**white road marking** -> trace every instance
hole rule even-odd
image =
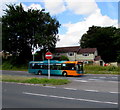
[[[97,80],[97,81],[101,79],[87,79],[90,80]]]
[[[110,102],[100,101],[87,99],[81,99],[69,97],[57,96],[51,95],[41,94],[31,93],[27,92],[23,92],[23,94],[29,95],[38,96],[49,97],[56,98],[65,99],[72,100],[83,101],[90,102],[101,103],[114,104],[115,104],[115,105],[119,103],[115,102]]]
[[[120,93],[120,92],[116,91],[118,92],[114,91],[101,91],[95,90],[83,89],[69,88],[65,87],[67,88],[63,88],[63,89],[70,90],[76,90],[81,91],[79,90],[91,92],[96,92],[107,93],[111,93],[116,94]],[[17,84],[29,86],[36,86],[50,88],[58,88],[60,87],[50,86],[41,86],[40,84],[36,84],[22,83],[17,83]],[[5,83],[16,84],[15,82],[3,82]],[[61,89],[62,89],[62,88],[61,87]]]
[[[52,88],[57,88],[54,86],[45,86],[43,87]]]
[[[84,82],[89,82],[86,80],[75,80],[73,81]]]
[[[85,90],[83,91],[94,92],[100,92],[102,91],[94,90]],[[120,92],[103,92],[106,93],[118,94]]]
[[[73,90],[77,90],[79,89],[71,88],[65,88],[63,89]]]
[[[101,82],[105,82],[116,83],[120,83],[117,81],[106,81],[108,80],[105,81],[101,79],[87,79],[89,80],[86,82],[92,81]]]
[[[92,90],[86,89],[88,90],[84,89],[80,89],[70,88],[65,88],[63,89],[72,90],[81,90],[89,92],[96,92],[109,93],[118,94],[120,92],[108,92],[104,91]]]
[[[114,79],[118,79],[118,77],[110,77]]]
[[[95,92],[99,92],[101,91],[95,90],[85,90],[83,91]]]
[[[120,83],[117,81],[108,81],[106,82],[115,83]]]
[[[98,78],[104,79],[107,77],[100,77]]]
[[[118,94],[120,92],[110,92],[108,93]]]

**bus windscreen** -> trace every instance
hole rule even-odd
[[[83,71],[83,64],[81,63],[77,63],[76,68],[78,71]]]

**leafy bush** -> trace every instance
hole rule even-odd
[[[23,66],[23,64],[19,65],[21,64],[17,65],[14,65],[12,64],[8,61],[4,61],[2,65],[2,70],[16,70],[27,71],[28,65],[24,64]]]
[[[65,60],[69,61],[68,57],[63,55],[60,57],[60,60]]]
[[[89,65],[85,65],[84,67],[85,73],[98,74],[120,74],[120,73],[119,70],[120,72],[120,67],[110,66],[99,66]]]

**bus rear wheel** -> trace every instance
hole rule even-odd
[[[64,71],[62,74],[63,76],[67,76],[67,72]]]
[[[42,71],[38,71],[38,74],[36,75],[41,75],[42,73]]]

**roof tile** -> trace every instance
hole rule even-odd
[[[73,52],[77,52],[78,54],[85,53],[93,53],[98,49],[96,48],[80,48],[80,46],[75,46],[71,47],[59,47],[55,49],[55,53],[62,53]]]

